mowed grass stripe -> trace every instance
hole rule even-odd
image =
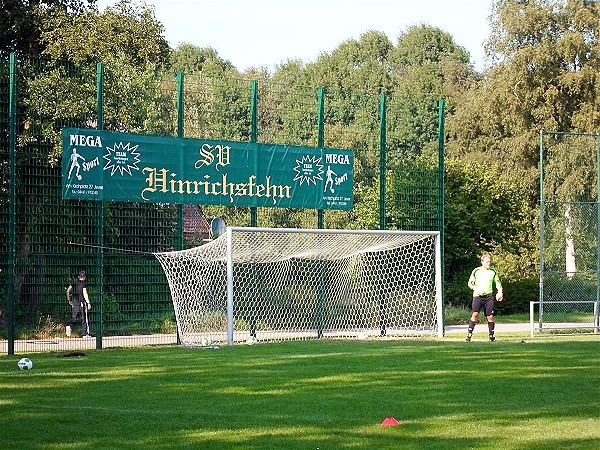
[[[18,357],[0,357],[0,448],[243,448],[247,449],[368,448],[390,449],[517,448],[595,448],[600,442],[600,339],[596,336],[559,337],[548,339],[529,339],[521,335],[505,335],[495,343],[436,339],[344,341],[315,341],[228,347],[212,351],[171,346],[134,349],[111,349],[89,352],[85,358],[56,358],[57,354],[33,354],[34,369],[28,373],[17,370]],[[381,420],[392,416],[401,422],[399,427],[381,427]]]

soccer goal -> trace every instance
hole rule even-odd
[[[426,334],[443,335],[440,244],[438,232],[370,231],[309,229],[227,227],[226,233],[204,245],[186,250],[154,254],[164,269],[171,291],[180,339],[183,345],[200,345],[204,337],[219,342],[271,341],[318,338],[366,338],[370,336],[418,336]]]

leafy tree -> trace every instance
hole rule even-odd
[[[533,0],[529,1],[501,0],[496,2],[492,19],[492,33],[487,45],[488,54],[495,63],[484,79],[461,97],[455,114],[449,119],[447,129],[449,133],[448,152],[454,155],[465,155],[478,160],[497,159],[511,176],[533,181],[528,187],[534,200],[537,196],[534,172],[539,160],[539,130],[556,131],[592,131],[600,129],[600,46],[599,42],[600,6],[598,2],[581,0]]]
[[[306,85],[325,87],[325,146],[353,149],[355,154],[355,182],[373,183],[378,172],[379,160],[374,149],[378,148],[380,116],[379,109],[379,94],[391,91],[388,56],[393,46],[385,34],[375,31],[370,31],[363,34],[359,40],[352,39],[343,43],[330,54],[322,54],[315,63],[307,65],[305,72]]]
[[[152,10],[146,7],[133,6],[127,1],[122,1],[114,9],[110,8],[101,14],[94,10],[87,10],[75,18],[66,11],[55,11],[43,25],[40,41],[45,45],[44,57],[25,79],[24,100],[27,117],[39,126],[25,129],[21,137],[21,145],[36,141],[40,135],[54,144],[48,160],[54,165],[59,159],[62,151],[60,134],[62,126],[96,126],[96,63],[103,62],[106,70],[105,129],[149,132],[166,134],[174,129],[173,120],[163,114],[169,103],[162,95],[160,69],[169,65],[170,49],[162,34],[162,26],[154,18]],[[171,95],[174,104],[174,91]]]
[[[531,217],[526,198],[522,194],[517,183],[501,177],[499,166],[472,162],[464,162],[454,159],[447,159],[445,166],[446,175],[445,216],[445,265],[448,288],[447,300],[452,303],[459,303],[469,295],[466,286],[469,270],[476,266],[479,256],[484,252],[493,252],[496,264],[507,271],[520,270],[521,278],[531,277],[533,265],[528,234]],[[515,255],[528,255],[525,259]],[[506,281],[515,281],[508,277]],[[516,267],[511,264],[522,264]]]
[[[290,60],[277,68],[274,74],[263,81],[259,86],[259,140],[263,142],[271,142],[283,144],[303,145],[316,146],[318,137],[317,118],[318,106],[317,87],[308,80],[305,68],[299,60]]]
[[[390,59],[393,81],[389,111],[390,123],[390,131],[387,139],[391,154],[399,158],[407,154],[420,154],[429,143],[437,141],[438,125],[438,99],[445,98],[447,113],[452,113],[454,106],[454,97],[469,87],[476,74],[469,66],[469,55],[465,49],[457,45],[449,34],[436,27],[425,25],[411,27],[399,36],[397,45],[390,53]]]
[[[182,43],[174,50],[171,59],[172,69],[178,72],[183,72],[188,75],[201,72],[207,75],[218,75],[223,73],[224,71],[233,69],[233,65],[227,60],[223,60],[213,48],[201,48],[189,43]]]
[[[41,41],[41,34],[44,23],[48,16],[52,16],[56,11],[61,11],[72,17],[79,15],[95,6],[97,0],[0,0],[0,47],[0,56],[5,56],[13,51],[22,56],[26,55],[36,57],[44,50],[45,46]]]
[[[171,50],[163,35],[165,27],[156,20],[152,7],[136,5],[129,0],[123,0],[113,8],[108,8],[101,14],[94,10],[86,10],[79,16],[73,17],[64,11],[58,11],[47,19],[41,27],[41,42],[45,44],[44,54],[56,60],[67,60],[77,64],[102,62],[108,64],[116,57],[120,58],[135,67],[149,66],[155,68],[169,67]]]
[[[451,35],[436,27],[431,26],[424,24],[410,26],[407,30],[398,37],[398,43],[393,52],[391,57],[392,65],[395,70],[400,70],[405,67],[418,66],[422,65],[428,62],[437,63],[441,63],[448,59],[463,62],[461,63],[468,64],[470,59],[467,50],[455,43]]]
[[[598,194],[597,159],[597,137],[590,135],[585,136],[557,134],[545,134],[544,139],[544,175],[543,179],[544,197],[544,264],[546,270],[565,271],[570,279],[577,270],[589,271],[594,270],[597,264],[597,210],[595,204]]]
[[[598,2],[582,0],[500,0],[495,3],[492,18],[492,32],[486,48],[490,58],[494,63],[483,79],[458,98],[456,112],[447,120],[448,141],[447,154],[481,162],[496,161],[502,169],[499,176],[519,181],[522,194],[527,197],[531,211],[537,211],[539,196],[539,130],[567,132],[574,131],[598,131],[600,127],[600,46],[599,42],[600,6]],[[578,200],[583,192],[594,191],[589,176],[589,164],[582,159],[582,152],[578,145],[558,147],[548,162],[552,171],[552,181],[563,199]],[[576,221],[568,207],[555,221],[563,221],[562,239],[554,241],[559,245],[554,251],[565,255],[565,240],[569,243]],[[530,246],[537,245],[537,223],[531,221]],[[595,152],[588,147],[589,156],[595,158]],[[559,174],[559,166],[568,171]]]
[[[446,201],[445,205],[446,235],[446,254],[453,263],[447,264],[449,273],[461,264],[470,261],[482,251],[491,251],[502,244],[506,250],[518,251],[525,242],[526,225],[529,218],[527,204],[516,184],[500,177],[500,171],[498,166],[448,159],[445,164],[446,176]]]
[[[70,239],[95,237],[96,223],[92,208],[70,203],[58,205],[61,188],[60,184],[61,130],[63,126],[97,127],[96,100],[96,62],[105,63],[105,128],[122,131],[138,131],[167,134],[174,130],[173,108],[176,93],[165,88],[161,71],[168,67],[170,50],[162,35],[162,26],[154,18],[152,10],[123,2],[99,15],[96,10],[86,10],[75,16],[62,9],[43,11],[45,19],[41,25],[40,42],[44,47],[42,57],[29,59],[19,64],[19,109],[24,119],[18,137],[20,164],[30,164],[36,170],[21,170],[17,182],[29,187],[30,197],[36,206],[30,209],[23,200],[18,204],[22,209],[17,231],[17,256],[19,271],[15,286],[20,306],[39,312],[41,293],[30,288],[32,282],[24,276],[32,266],[36,285],[48,285],[45,255],[59,252],[74,253],[72,249],[64,248],[64,226],[70,228]],[[122,231],[122,224],[114,217],[124,217],[122,204],[105,208],[105,234],[109,240],[120,238],[122,246],[167,244],[174,231],[172,212],[157,205],[136,205],[128,214],[147,226]],[[43,236],[57,236],[51,242]]]

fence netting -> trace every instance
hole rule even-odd
[[[9,297],[14,304],[14,336],[17,352],[138,344],[177,343],[175,317],[167,282],[158,262],[146,253],[195,247],[210,238],[210,221],[219,216],[232,226],[255,226],[266,227],[318,228],[319,216],[316,210],[231,207],[196,205],[143,204],[63,200],[61,189],[61,131],[63,127],[90,128],[136,133],[293,145],[318,146],[320,130],[318,124],[319,88],[268,80],[251,80],[234,72],[218,77],[195,74],[155,73],[132,67],[103,66],[102,115],[98,108],[98,65],[36,59],[16,63],[16,135],[10,136],[10,61],[0,59],[0,215],[0,291],[5,301],[0,304],[0,351],[5,353],[9,331]],[[389,137],[386,174],[396,171],[407,185],[405,197],[397,198],[388,193],[388,204],[398,202],[407,206],[407,217],[390,216],[388,228],[438,229],[438,167],[434,157],[418,162],[419,154],[437,150],[437,99],[431,101],[432,122],[422,126],[418,141],[402,132],[414,114],[399,101],[389,100],[387,133]],[[323,146],[353,150],[355,155],[355,205],[372,201],[372,196],[379,194],[381,174],[380,147],[380,91],[348,93],[332,86],[324,90]],[[70,338],[64,332],[72,313],[64,292],[80,270],[85,270],[92,303],[90,322],[95,340],[77,340],[78,330],[73,328]],[[379,201],[371,203],[372,221],[358,221],[354,211],[323,211],[323,228],[376,229],[379,224]],[[15,257],[15,283],[9,287],[8,254],[13,248]],[[10,150],[13,137],[16,160],[14,186],[10,182]],[[9,206],[10,191],[17,193],[13,211]],[[418,152],[408,151],[408,140],[419,147]],[[256,120],[252,115],[253,101],[257,108]]]
[[[541,203],[541,237],[540,248],[541,254],[540,299],[532,317],[538,332],[563,333],[573,331],[598,331],[598,304],[600,288],[598,282],[599,257],[599,235],[598,182],[600,139],[597,135],[581,133],[561,133],[543,132],[541,143],[542,188]]]

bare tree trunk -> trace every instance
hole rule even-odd
[[[570,205],[567,205],[564,213],[565,219],[565,268],[568,279],[572,279],[576,273],[575,248],[572,226],[571,207]]]

